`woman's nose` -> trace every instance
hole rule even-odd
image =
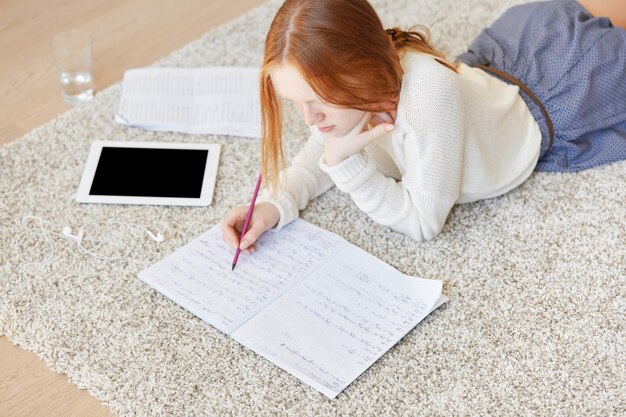
[[[319,112],[315,109],[311,107],[307,106],[303,106],[303,110],[305,121],[305,123],[309,126],[311,126],[323,120],[323,114]]]

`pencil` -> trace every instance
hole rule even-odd
[[[240,245],[241,241],[247,230],[249,223],[251,217],[254,209],[255,204],[262,180],[261,173],[258,178],[254,192],[252,198],[245,220],[244,225],[241,231],[239,241],[232,264],[232,268],[231,271],[233,271],[237,263],[238,258],[241,250]]]

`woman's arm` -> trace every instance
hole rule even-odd
[[[329,176],[320,169],[318,161],[324,151],[324,138],[312,128],[312,133],[306,144],[293,159],[290,166],[281,175],[280,188],[275,196],[270,195],[267,189],[262,190],[257,202],[270,202],[276,206],[280,214],[280,218],[274,229],[279,230],[284,226],[299,217],[299,211],[305,208],[310,200],[322,194],[332,187],[333,183]]]
[[[376,169],[375,163],[365,150],[351,157],[334,167],[328,167],[323,161],[319,162],[330,174],[339,189],[350,194],[355,204],[375,222],[389,227],[418,241],[430,240],[440,233],[444,225],[449,212],[457,199],[453,194],[449,195],[433,193],[419,190],[413,180],[405,176],[402,181],[397,182],[392,178],[386,177]]]
[[[321,160],[320,165],[331,177],[339,189],[350,194],[355,204],[373,220],[420,241],[434,238],[442,229],[450,210],[460,195],[464,145],[464,115],[462,105],[462,91],[456,73],[433,66],[431,70],[423,69],[419,77],[405,78],[395,135],[401,135],[393,140],[402,141],[404,148],[404,164],[406,170],[401,181],[386,177],[378,171],[375,162],[366,149],[331,167]]]

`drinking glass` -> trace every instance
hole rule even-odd
[[[92,40],[91,36],[88,32],[81,30],[74,29],[55,35],[50,41],[50,46],[60,82],[62,90],[62,94],[65,102],[71,105],[76,105],[91,100],[93,96],[92,65]]]

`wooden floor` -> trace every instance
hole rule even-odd
[[[127,68],[145,66],[194,39],[216,26],[237,16],[264,1],[258,0],[0,0],[0,145],[15,140],[34,128],[48,121],[69,108],[63,101],[47,43],[52,35],[65,29],[80,28],[89,31],[93,36],[94,84],[96,92],[120,80]],[[33,354],[14,346],[4,337],[0,337],[0,416],[87,416],[92,417],[111,416],[109,409],[86,392],[71,385],[65,376],[51,371]]]
[[[93,38],[94,81],[96,92],[122,79],[123,71],[129,68],[148,65],[164,55],[198,37],[212,28],[239,15],[257,5],[262,4],[261,0],[45,0],[0,0],[0,7],[0,120],[0,144],[17,138],[68,109],[63,101],[47,43],[52,35],[65,29],[80,28],[89,31]]]

